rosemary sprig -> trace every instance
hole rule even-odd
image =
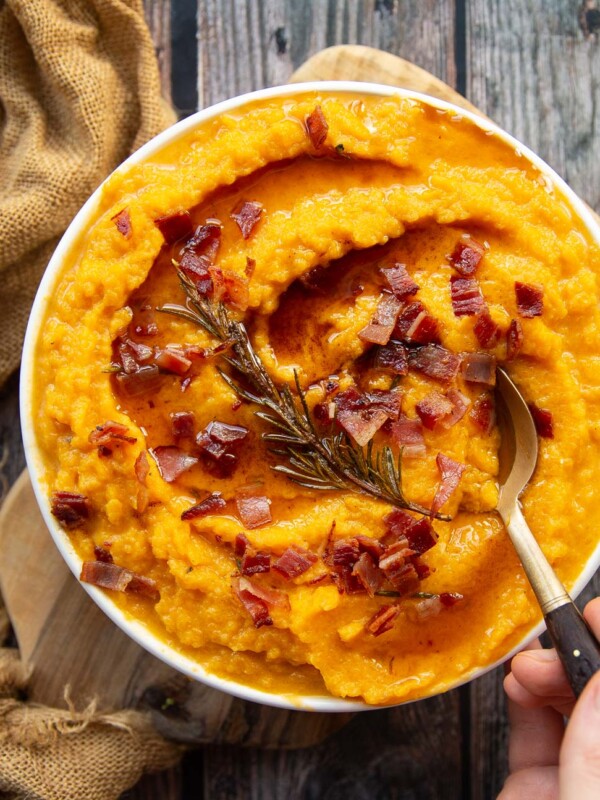
[[[273,470],[304,487],[317,490],[350,490],[367,493],[393,505],[429,516],[430,510],[405,498],[402,488],[401,453],[396,461],[388,445],[374,453],[372,442],[364,449],[358,445],[344,432],[322,437],[315,428],[298,376],[294,372],[296,392],[300,403],[296,403],[290,385],[276,386],[253,348],[243,323],[231,318],[223,303],[213,303],[199,293],[191,280],[178,268],[179,279],[187,298],[186,306],[165,303],[159,310],[185,319],[201,327],[218,340],[231,344],[220,356],[245,381],[243,385],[219,368],[220,375],[239,397],[260,407],[254,414],[270,426],[270,430],[262,434],[264,440],[273,445],[272,452],[286,459],[288,463],[274,465]],[[438,519],[448,520],[447,515],[435,514]]]

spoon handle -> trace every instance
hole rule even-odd
[[[549,634],[560,658],[575,696],[578,697],[593,674],[600,670],[600,645],[589,628],[546,558],[530,529],[517,502],[508,514],[501,512],[508,532],[539,603],[546,622]]]

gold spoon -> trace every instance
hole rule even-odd
[[[522,395],[503,369],[498,367],[496,389],[498,419],[503,436],[500,451],[499,499],[497,509],[503,521],[541,608],[549,634],[560,658],[575,696],[578,697],[593,674],[600,669],[600,646],[540,548],[522,513],[519,497],[533,475],[538,455],[538,440],[533,418]]]

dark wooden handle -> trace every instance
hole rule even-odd
[[[548,631],[566,672],[570,684],[576,697],[580,695],[589,680],[600,668],[600,645],[578,610],[573,603],[568,603],[553,610],[545,615]]]

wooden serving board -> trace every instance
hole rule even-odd
[[[95,695],[100,709],[132,707],[150,710],[158,730],[173,739],[192,744],[211,742],[272,747],[304,747],[319,742],[350,719],[348,714],[332,715],[279,710],[239,700],[188,679],[163,664],[128,638],[99,610],[67,568],[56,549],[39,512],[27,473],[23,473],[9,494],[0,513],[0,588],[19,643],[22,659],[31,666],[30,699],[49,705],[63,707],[65,686],[69,686],[72,700],[80,707]],[[302,65],[290,78],[290,82],[339,79],[373,81],[427,93],[479,113],[463,97],[431,74],[402,59],[369,47],[344,45],[321,51]]]

